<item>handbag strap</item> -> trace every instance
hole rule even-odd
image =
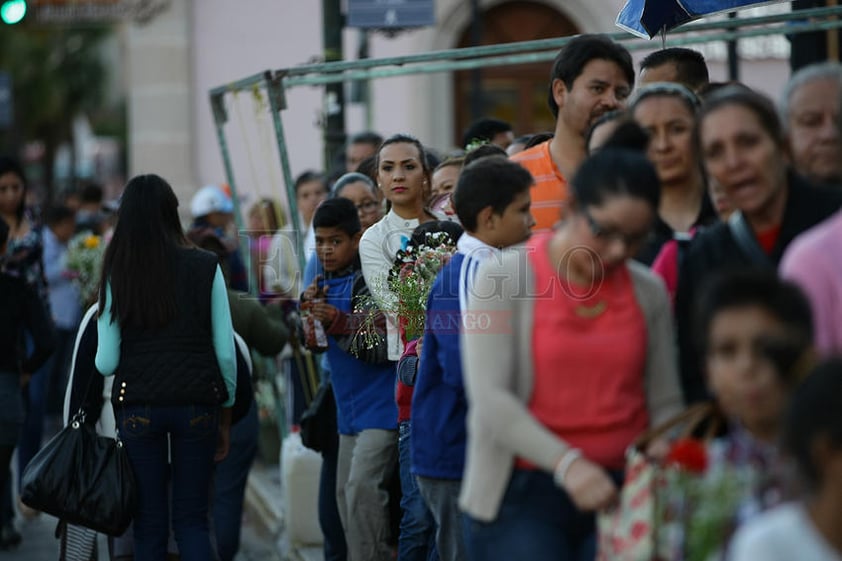
[[[81,399],[79,409],[71,418],[68,424],[72,425],[76,429],[80,424],[84,423],[87,415],[85,411],[85,405],[87,402],[90,395],[91,388],[93,384],[94,376],[98,375],[98,373],[95,369],[89,376],[86,386]]]
[[[85,411],[85,405],[88,401],[93,384],[94,376],[101,375],[95,368],[90,375],[80,403],[79,409],[71,418],[68,424],[74,428],[77,429],[84,423],[87,415]],[[114,440],[116,441],[118,447],[122,447],[122,441],[119,435],[119,428],[115,426]]]
[[[746,255],[754,265],[760,265],[770,267],[774,267],[773,262],[758,244],[755,237],[741,212],[737,210],[728,218],[728,225],[733,237],[740,248]]]
[[[721,421],[718,414],[717,406],[712,402],[704,402],[692,405],[679,414],[656,427],[650,429],[639,436],[633,443],[634,448],[643,450],[653,441],[675,428],[683,426],[678,438],[686,438],[693,434],[706,420],[710,420],[705,432],[703,439],[710,442],[721,427]]]

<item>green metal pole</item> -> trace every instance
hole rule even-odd
[[[282,71],[274,74],[268,71],[264,75],[273,120],[283,177],[290,214],[290,218],[295,234],[296,251],[299,267],[299,274],[303,274],[306,263],[303,246],[304,242],[299,212],[298,211],[293,178],[289,160],[282,119],[281,111],[286,108],[286,104]]]
[[[228,119],[224,103],[224,93],[213,93],[209,94],[215,126],[227,182],[231,191],[231,196],[234,209],[234,216],[238,237],[238,242],[244,263],[249,274],[249,293],[257,294],[258,279],[252,278],[251,257],[249,238],[244,226],[235,177],[231,160],[224,126]]]
[[[291,76],[284,79],[284,83],[287,88],[305,85],[316,85],[347,81],[432,73],[471,69],[480,67],[512,65],[554,60],[558,50],[547,51],[472,59],[446,60],[425,63],[412,66],[398,64],[383,68],[375,68],[363,70],[350,70],[340,73],[323,73],[315,72],[310,76],[303,75]],[[729,31],[701,36],[693,36],[667,40],[666,46],[679,46],[760,36],[782,34],[793,34],[809,30],[820,30],[833,29],[842,27],[842,20],[830,20],[828,21],[785,25],[740,31]],[[653,45],[647,42],[633,42],[625,45],[629,51],[651,49]]]
[[[324,169],[330,171],[343,153],[345,144],[344,93],[344,85],[340,82],[325,86],[324,121],[325,158]],[[323,14],[323,37],[324,59],[326,63],[343,61],[342,34],[343,23],[340,7],[340,0],[322,0]]]

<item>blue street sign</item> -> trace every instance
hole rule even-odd
[[[0,128],[9,128],[13,125],[14,118],[11,75],[6,72],[0,72]]]
[[[435,25],[434,0],[348,0],[347,20],[346,27],[371,28],[399,28],[428,26]]]

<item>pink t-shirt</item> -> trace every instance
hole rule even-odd
[[[644,377],[646,361],[647,336],[645,319],[637,301],[630,272],[624,265],[608,274],[601,286],[587,294],[584,287],[571,286],[557,275],[548,255],[548,243],[551,235],[534,237],[531,243],[530,262],[535,272],[536,288],[532,349],[534,354],[534,388],[528,407],[536,419],[572,446],[580,449],[587,458],[607,468],[623,469],[626,448],[648,425]]]
[[[651,270],[663,279],[672,304],[674,305],[675,296],[677,291],[679,273],[678,266],[679,250],[678,242],[674,239],[665,242],[652,265]]]
[[[842,210],[825,221],[798,236],[788,247],[780,264],[780,273],[783,278],[795,282],[805,293],[812,307],[816,349],[825,356],[842,352]]]

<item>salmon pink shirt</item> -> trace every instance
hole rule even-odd
[[[627,267],[621,266],[607,274],[599,287],[591,290],[573,285],[559,277],[548,255],[550,235],[533,237],[530,261],[535,273],[536,289],[532,346],[534,369],[534,386],[528,409],[537,420],[573,447],[581,449],[586,458],[608,469],[623,469],[625,461],[625,451],[634,439],[648,428],[648,415],[645,394],[644,374],[646,362],[647,336],[645,318],[636,298],[631,275]],[[529,467],[524,461],[518,461],[518,467]]]

